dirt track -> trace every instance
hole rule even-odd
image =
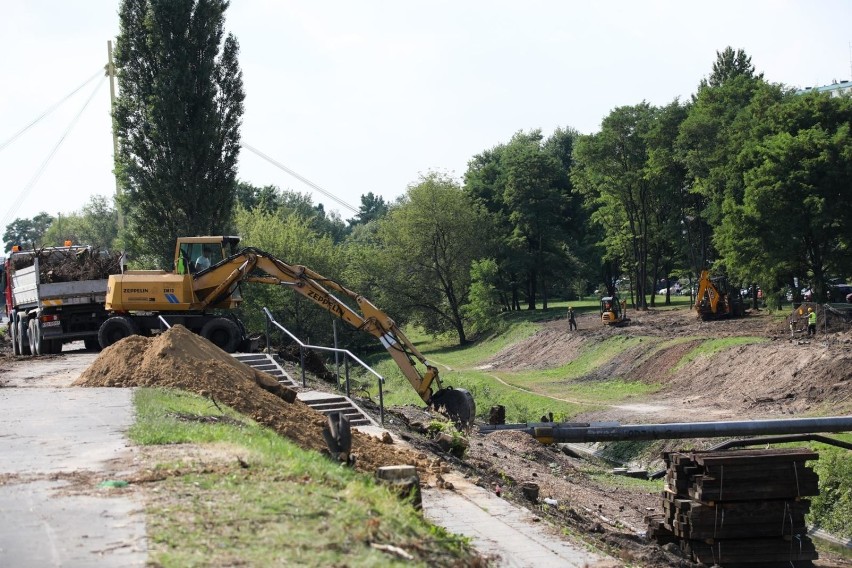
[[[579,331],[569,333],[564,319],[548,322],[537,334],[503,351],[485,363],[491,370],[515,370],[553,368],[571,362],[588,345],[616,335],[643,338],[640,343],[578,381],[608,380],[617,377],[649,383],[662,383],[662,390],[634,405],[615,405],[604,411],[583,415],[581,420],[614,420],[625,423],[668,422],[743,418],[776,418],[792,415],[852,413],[852,331],[848,328],[827,334],[821,332],[811,341],[802,333],[791,334],[788,324],[764,311],[739,319],[702,322],[689,310],[631,312],[629,326],[617,328],[601,326],[596,315],[586,315],[578,319]],[[686,353],[705,340],[744,336],[758,338],[759,342],[731,347],[709,356],[702,356],[680,367],[676,367]]]

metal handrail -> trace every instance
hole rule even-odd
[[[263,311],[266,317],[266,339],[267,351],[269,350],[270,342],[270,332],[269,325],[272,324],[294,341],[300,348],[300,363],[302,379],[302,386],[306,387],[305,362],[305,349],[310,349],[344,354],[345,382],[345,393],[348,398],[350,394],[349,357],[363,367],[363,368],[377,377],[379,392],[380,421],[383,426],[384,424],[383,385],[385,381],[384,377],[378,373],[349,350],[337,348],[306,344],[278,322],[277,322],[268,308],[264,307]]]
[[[160,322],[164,325],[167,330],[172,328],[170,327],[172,327],[166,320],[162,315],[158,315],[158,318]]]

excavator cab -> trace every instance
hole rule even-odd
[[[179,274],[193,274],[204,271],[236,253],[240,238],[235,236],[205,236],[203,237],[182,237],[177,239],[175,254],[175,272]]]

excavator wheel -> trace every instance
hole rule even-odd
[[[431,404],[435,409],[449,417],[454,422],[462,426],[467,426],[473,423],[476,412],[475,402],[470,392],[464,389],[450,387],[446,387],[434,393],[431,400]]]

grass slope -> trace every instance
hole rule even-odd
[[[428,523],[412,506],[369,478],[337,464],[317,453],[300,450],[296,445],[227,408],[215,407],[210,401],[190,394],[154,389],[138,389],[135,396],[137,421],[128,434],[135,443],[149,445],[180,444],[202,444],[207,458],[198,460],[196,453],[181,452],[154,467],[147,514],[150,564],[157,566],[173,567],[250,565],[255,566],[447,566],[471,564],[474,557],[466,541]],[[405,552],[398,556],[390,546]],[[409,554],[413,560],[403,559],[402,554]]]

